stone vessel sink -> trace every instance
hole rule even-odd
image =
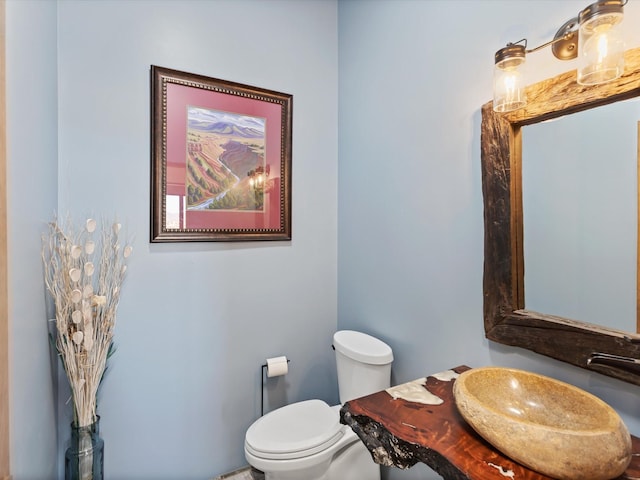
[[[455,382],[453,388],[456,405],[461,415],[479,435],[508,457],[540,473],[557,479],[590,480],[603,480],[615,478],[623,474],[631,459],[631,440],[629,432],[618,414],[607,404],[593,395],[569,384],[542,375],[520,370],[498,367],[483,367],[469,370],[461,374]]]

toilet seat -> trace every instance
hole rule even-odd
[[[315,399],[291,404],[273,411],[257,420],[247,431],[245,438],[245,445],[248,452],[257,457],[266,459],[283,460],[303,458],[327,449],[340,440],[344,434],[344,426],[339,423],[339,416],[336,411],[323,401]]]

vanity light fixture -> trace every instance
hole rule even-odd
[[[604,83],[620,77],[624,70],[624,42],[620,27],[623,17],[623,8],[629,0],[602,0],[588,6],[579,13],[577,17],[571,19],[561,26],[552,40],[532,49],[527,49],[527,40],[523,39],[517,42],[508,44],[495,53],[495,61],[493,91],[493,107],[496,112],[508,112],[526,106],[525,79],[524,69],[527,55],[550,45],[555,57],[561,60],[572,60],[579,56],[577,71],[577,83],[583,85],[594,85]]]

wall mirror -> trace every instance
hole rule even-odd
[[[609,83],[589,87],[577,85],[575,70],[527,87],[528,104],[524,109],[502,114],[493,112],[492,101],[482,106],[481,145],[482,179],[484,200],[485,250],[483,287],[484,301],[484,325],[487,338],[503,344],[522,347],[556,359],[640,385],[640,377],[619,369],[598,365],[587,366],[587,360],[592,353],[599,352],[625,356],[640,359],[640,338],[632,321],[628,330],[612,322],[612,317],[619,315],[618,311],[606,309],[593,318],[582,318],[559,311],[536,311],[536,303],[546,308],[554,308],[543,297],[545,286],[532,294],[531,306],[525,300],[528,295],[525,283],[531,276],[525,277],[527,241],[532,242],[523,232],[527,229],[523,214],[523,156],[530,157],[528,144],[522,149],[528,137],[535,138],[535,133],[525,132],[523,127],[534,126],[556,119],[571,122],[574,114],[600,114],[608,105],[617,107],[620,102],[640,97],[640,47],[625,53],[625,74],[619,79]],[[528,189],[547,189],[549,175],[560,175],[558,168],[549,173]],[[637,189],[634,206],[633,240],[637,249]],[[601,160],[600,182],[605,182],[602,174],[613,160],[610,155]],[[638,156],[638,117],[630,128],[635,129],[635,141],[631,146]],[[637,275],[637,250],[628,259]],[[630,288],[634,289],[632,294],[637,299],[635,278]],[[636,190],[638,178],[634,173],[634,181]],[[616,113],[616,120],[626,121]],[[533,299],[542,296],[543,302]],[[560,255],[572,253],[566,250]]]

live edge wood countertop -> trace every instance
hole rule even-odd
[[[425,387],[444,402],[439,405],[429,405],[392,398],[385,390],[345,403],[340,412],[341,422],[351,427],[367,447],[378,464],[406,469],[420,462],[426,464],[446,480],[543,480],[551,478],[528,469],[504,456],[481,438],[465,421],[458,412],[454,401],[452,385],[455,380],[439,380],[433,376],[427,376]],[[625,473],[618,480],[640,480],[640,439],[632,436],[634,457]],[[464,365],[451,369],[458,374],[471,368]]]

